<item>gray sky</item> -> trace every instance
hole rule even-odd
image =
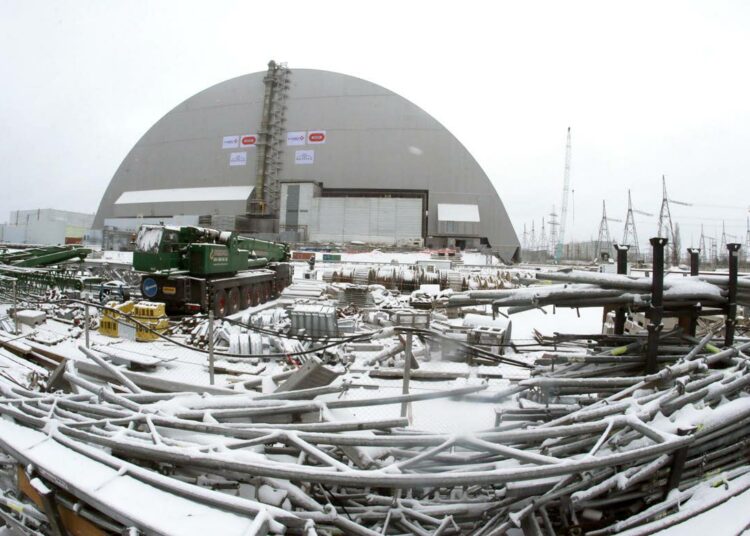
[[[661,197],[661,175],[666,174],[671,197],[695,205],[671,207],[686,244],[698,241],[702,222],[708,234],[719,234],[725,218],[728,232],[744,242],[750,185],[750,2],[606,2],[432,2],[422,1],[336,2],[54,1],[4,0],[0,1],[0,175],[0,221],[6,220],[10,210],[47,207],[92,212],[123,157],[148,128],[178,103],[208,86],[245,73],[264,70],[269,59],[287,62],[289,67],[323,69],[361,77],[403,95],[442,122],[473,154],[495,184],[520,237],[524,224],[540,218],[561,202],[566,127],[573,128],[574,222],[568,234],[583,240],[596,235],[604,198],[610,215],[624,220],[628,187],[636,208],[658,214]],[[642,242],[655,233],[656,218],[636,217]],[[623,223],[611,222],[612,233],[619,239]]]

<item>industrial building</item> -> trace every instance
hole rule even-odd
[[[293,69],[271,62],[267,71],[245,75],[215,85],[184,101],[162,118],[138,141],[119,167],[103,197],[94,222],[94,229],[133,230],[142,222],[159,221],[212,226],[297,242],[326,243],[362,242],[398,246],[478,248],[493,252],[508,262],[518,258],[520,244],[503,205],[490,180],[466,148],[434,118],[404,98],[371,82],[342,74],[310,69]]]
[[[8,223],[0,224],[0,242],[19,244],[33,244],[56,245],[81,243],[83,237],[87,230],[91,228],[95,215],[82,213],[52,209],[12,210]]]

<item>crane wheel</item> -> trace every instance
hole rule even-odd
[[[271,294],[270,288],[270,284],[269,283],[265,283],[262,287],[262,303],[269,301]]]
[[[246,309],[254,305],[253,292],[253,288],[250,284],[245,286],[241,287],[240,293],[241,297],[241,308]]]
[[[213,298],[213,309],[215,317],[219,318],[223,318],[227,313],[227,304],[228,306],[227,294],[224,289],[220,289],[215,291]]]
[[[227,314],[234,314],[240,310],[240,291],[238,287],[234,287],[228,290],[227,297]]]

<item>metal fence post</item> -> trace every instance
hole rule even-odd
[[[667,238],[655,237],[650,239],[653,251],[653,256],[651,304],[649,315],[650,321],[647,327],[648,333],[646,364],[646,374],[651,374],[657,372],[658,367],[657,360],[659,336],[663,328],[662,319],[663,319],[664,261],[664,250],[665,246],[668,242]]]
[[[17,310],[18,305],[17,285],[17,281],[15,278],[13,281],[13,308],[14,330],[15,335],[19,334],[19,330]]]
[[[404,395],[409,394],[409,388],[412,357],[412,341],[413,335],[411,331],[406,332],[406,342],[404,352],[405,361],[404,362],[403,381],[402,392]],[[401,411],[401,417],[407,417],[409,402],[402,402]]]
[[[690,275],[694,277],[699,275],[700,263],[700,248],[688,248],[688,252],[690,257]],[[696,304],[691,315],[689,329],[689,333],[691,336],[695,336],[697,331],[697,322],[701,307],[699,304]]]
[[[209,363],[209,375],[210,385],[214,385],[214,313],[211,309],[208,314],[208,319],[209,323],[208,330]]]
[[[617,252],[617,274],[627,274],[627,266],[628,268],[627,257],[628,252],[630,245],[617,245],[616,243],[615,248]],[[614,334],[618,335],[622,335],[624,332],[626,312],[626,307],[618,307],[615,312]]]
[[[736,301],[737,295],[738,271],[739,252],[741,245],[740,243],[727,243],[729,270],[729,277],[727,315],[725,326],[725,346],[729,347],[733,345],[734,339],[737,309],[737,305]]]
[[[84,325],[85,343],[85,347],[89,349],[89,323],[90,325],[89,308],[88,303],[84,303]]]
[[[688,451],[688,447],[686,446],[678,449],[674,452],[668,475],[667,484],[664,493],[664,499],[666,499],[672,490],[678,488],[680,482],[681,482]],[[691,434],[696,430],[692,428],[678,428],[677,435],[681,437]]]

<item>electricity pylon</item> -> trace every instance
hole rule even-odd
[[[624,228],[622,244],[631,246],[630,252],[631,250],[635,256],[636,262],[640,257],[639,245],[634,218],[634,212],[632,206],[631,193],[628,189],[628,210]]]
[[[608,219],[606,213],[606,205],[604,200],[603,203],[603,210],[602,219],[600,223],[598,237],[596,242],[597,246],[595,254],[600,257],[603,252],[611,255],[612,242],[609,230]]]

